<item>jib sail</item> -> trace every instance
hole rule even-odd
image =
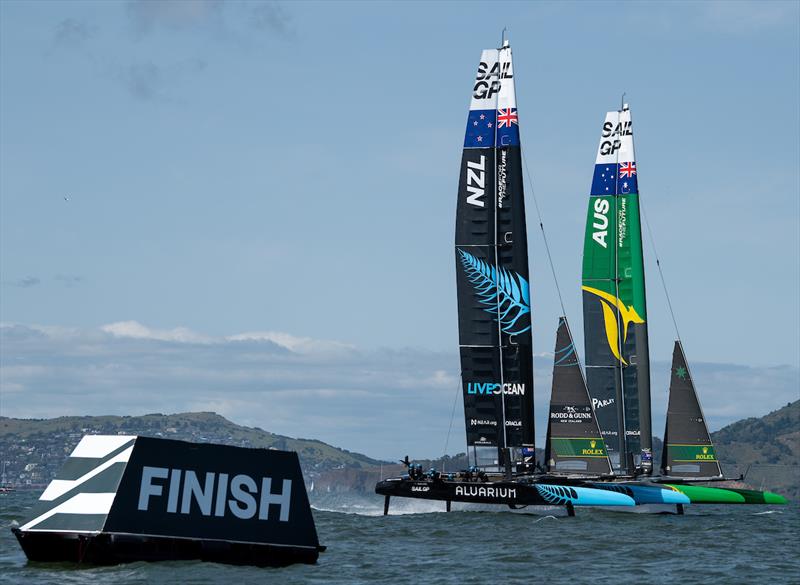
[[[608,474],[612,471],[605,444],[600,432],[577,355],[574,343],[566,318],[560,317],[555,347],[552,390],[545,453],[545,459],[548,471],[593,474]]]
[[[474,84],[464,143],[459,182],[455,241],[461,370],[468,449],[471,463],[480,466],[502,465],[501,449],[508,447],[532,449],[534,441],[530,295],[518,117],[516,103],[511,48],[505,42],[502,48],[483,51]]]
[[[633,472],[635,467],[645,474],[652,473],[649,361],[646,306],[637,174],[630,110],[625,105],[622,110],[607,113],[602,129],[593,176],[585,236],[582,283],[587,383],[601,430],[614,468],[622,472]]]
[[[674,348],[669,393],[669,398],[661,466],[664,475],[685,477],[721,477],[722,473],[699,402],[680,341],[676,341]]]

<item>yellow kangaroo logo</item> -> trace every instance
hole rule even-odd
[[[609,346],[614,356],[624,365],[628,365],[626,361],[620,356],[619,349],[620,344],[618,336],[619,326],[613,306],[622,318],[623,322],[623,336],[622,343],[626,342],[629,323],[644,323],[644,321],[638,314],[632,305],[626,307],[619,298],[615,297],[610,294],[598,289],[586,286],[582,286],[583,290],[599,297],[603,311],[605,330]]]

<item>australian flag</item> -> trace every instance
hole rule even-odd
[[[638,193],[636,162],[621,162],[621,163],[597,164],[595,167],[591,190],[591,195],[618,195],[623,194]]]

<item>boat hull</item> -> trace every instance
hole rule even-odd
[[[670,486],[661,486],[630,484],[612,483],[595,483],[591,484],[593,488],[612,491],[626,494],[634,500],[636,505],[659,504],[690,504],[691,500],[687,495]]]
[[[629,496],[622,493],[588,487],[538,483],[527,483],[511,481],[485,482],[473,482],[412,480],[397,478],[379,482],[376,486],[376,493],[386,496],[402,497],[455,502],[507,505],[511,507],[532,505],[591,506],[635,506],[635,501]]]
[[[787,500],[783,496],[770,492],[732,488],[722,488],[681,484],[664,484],[685,494],[695,504],[786,504]]]
[[[28,559],[37,562],[71,562],[84,564],[103,565],[140,561],[197,560],[231,564],[280,567],[298,563],[316,564],[321,548],[285,546],[218,540],[151,536],[100,532],[90,533],[43,531],[24,531],[12,529]]]

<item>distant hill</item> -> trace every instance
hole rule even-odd
[[[307,482],[322,492],[371,492],[379,478],[401,473],[404,467],[396,462],[380,461],[311,439],[296,439],[236,424],[215,413],[200,412],[167,415],[68,417],[49,419],[17,419],[0,417],[0,461],[5,462],[5,481],[20,486],[42,486],[50,481],[82,436],[86,434],[131,434],[242,446],[297,451]],[[749,418],[732,424],[711,435],[727,476],[736,476],[750,469],[745,479],[752,487],[777,491],[797,501],[800,495],[800,400],[760,418]],[[468,465],[464,452],[455,456],[432,460],[414,460],[425,468],[434,467],[454,472]],[[661,440],[654,436],[654,454],[656,463],[660,461]]]
[[[217,414],[208,412],[169,414],[151,414],[140,416],[75,416],[50,419],[19,419],[0,417],[0,461],[5,462],[5,482],[21,486],[47,484],[84,434],[128,434],[260,448],[272,448],[297,452],[307,480],[327,470],[373,468],[383,463],[364,455],[337,448],[317,440],[292,438],[271,433],[258,428],[252,428],[238,425]]]
[[[728,476],[748,472],[744,481],[757,488],[772,489],[788,496],[795,501],[800,497],[800,399],[760,418],[748,418],[731,424],[711,434],[719,458]]]

